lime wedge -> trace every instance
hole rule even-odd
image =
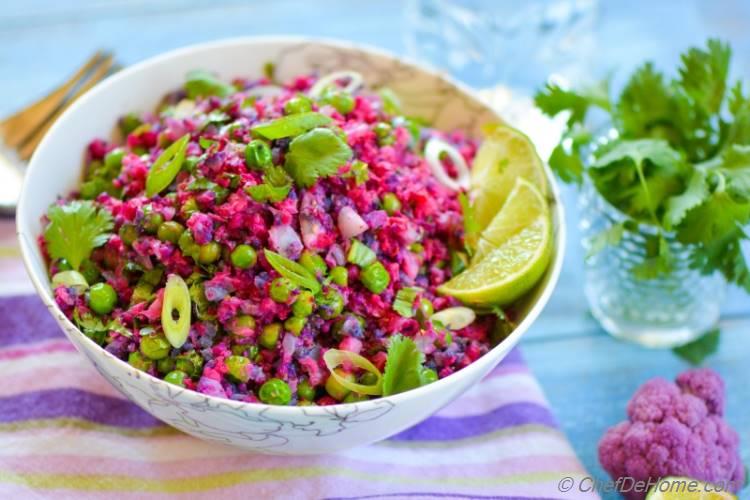
[[[550,261],[552,246],[552,227],[549,208],[544,196],[531,182],[518,178],[504,205],[480,236],[477,251],[469,268],[437,288],[440,293],[453,296],[466,303],[474,305],[505,304],[512,302],[528,291],[542,276]]]
[[[544,197],[548,191],[543,164],[530,140],[522,133],[510,127],[502,125],[491,125],[483,128],[487,136],[478,150],[472,165],[471,192],[473,196],[475,217],[481,229],[487,227],[504,203],[518,178],[523,178],[537,187]]]
[[[725,491],[715,491],[723,489],[708,483],[684,477],[667,477],[659,481],[651,490],[647,495],[646,500],[736,500],[737,496]]]

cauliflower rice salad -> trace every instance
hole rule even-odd
[[[499,308],[480,316],[451,297],[438,295],[435,289],[466,267],[461,194],[467,187],[462,180],[477,150],[477,143],[461,133],[438,131],[402,114],[396,96],[386,89],[366,91],[357,72],[341,72],[321,78],[307,74],[281,84],[270,73],[262,79],[236,79],[229,84],[204,71],[193,71],[183,87],[166,96],[158,112],[124,115],[119,124],[123,141],[92,140],[86,154],[84,179],[77,192],[50,207],[39,242],[48,258],[56,303],[81,331],[113,355],[165,381],[209,395],[241,401],[285,405],[325,405],[396,394],[445,377],[475,361],[510,330],[510,321]],[[423,151],[438,148],[439,162]]]

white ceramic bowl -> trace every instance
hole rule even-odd
[[[128,68],[100,83],[66,111],[57,121],[36,150],[26,175],[17,212],[18,234],[25,264],[39,295],[73,344],[113,386],[152,415],[193,436],[260,452],[286,454],[308,454],[325,453],[382,440],[416,424],[456,398],[496,366],[534,322],[548,300],[560,273],[564,246],[564,219],[556,185],[549,172],[554,217],[555,249],[553,260],[542,282],[526,298],[521,322],[508,338],[470,366],[436,383],[394,396],[357,403],[322,407],[282,407],[238,402],[207,396],[174,386],[135,369],[105,351],[80,332],[57,307],[53,299],[43,259],[36,242],[42,230],[40,219],[55,199],[71,191],[80,180],[83,153],[90,139],[113,132],[118,117],[129,111],[154,109],[163,95],[181,85],[187,71],[198,68],[213,71],[225,78],[261,75],[263,64],[272,60],[281,79],[313,71],[324,73],[349,68],[363,73],[366,83],[375,88],[386,85],[400,96],[407,114],[425,117],[440,129],[462,129],[478,137],[480,125],[499,118],[475,97],[471,90],[451,79],[381,51],[340,42],[284,37],[228,39],[178,50],[148,60]]]

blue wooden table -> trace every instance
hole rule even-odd
[[[5,3],[0,15],[0,117],[45,92],[67,75],[97,47],[114,50],[120,63],[127,65],[172,48],[213,39],[242,35],[287,33],[342,38],[375,45],[400,53],[406,52],[405,35],[408,25],[403,14],[403,4],[395,0],[371,2],[280,0],[257,2],[234,0],[143,0],[123,1],[81,0],[77,1],[29,0]],[[524,353],[540,380],[569,438],[587,468],[600,479],[606,477],[596,458],[596,443],[606,428],[623,419],[626,400],[641,383],[653,376],[672,378],[688,366],[667,351],[652,351],[611,339],[590,316],[582,290],[582,253],[579,246],[575,192],[563,189],[568,212],[569,246],[561,282],[544,314],[522,342]],[[734,74],[750,77],[750,6],[746,0],[692,2],[676,0],[654,2],[647,0],[620,2],[602,0],[596,31],[596,52],[588,58],[592,75],[600,76],[613,69],[621,76],[646,57],[667,68],[673,67],[681,49],[691,44],[701,44],[708,34],[730,39],[735,50]],[[728,419],[741,435],[744,461],[750,464],[750,299],[736,290],[729,290],[722,320],[723,338],[719,352],[706,362],[726,378],[729,394]]]

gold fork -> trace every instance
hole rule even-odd
[[[15,210],[15,206],[20,189],[22,169],[45,134],[57,118],[79,97],[110,74],[118,69],[114,64],[112,54],[99,51],[93,55],[65,82],[37,101],[0,121],[0,212],[11,213]]]

